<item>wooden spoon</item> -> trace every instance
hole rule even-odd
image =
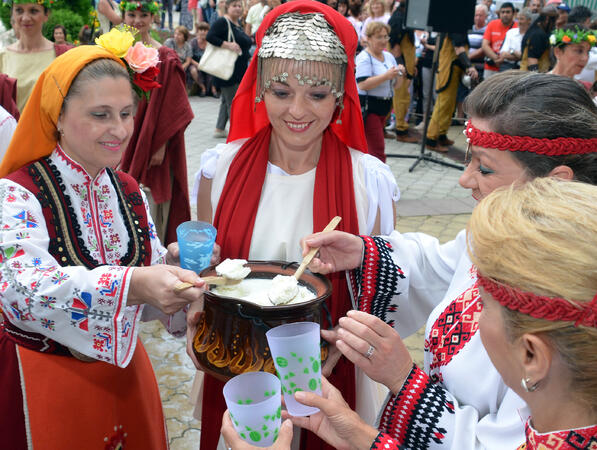
[[[220,286],[227,285],[232,285],[240,283],[243,279],[233,279],[227,278],[223,276],[207,276],[200,278],[208,285],[216,285]],[[187,282],[181,282],[174,286],[173,290],[176,295],[194,286],[194,284]]]
[[[291,294],[289,291],[288,295],[278,296],[270,290],[268,293],[269,300],[274,305],[281,305],[286,304],[293,300],[298,293],[298,284]],[[292,276],[298,281],[315,255],[319,251],[319,247],[314,247],[304,257],[300,265]],[[326,232],[333,231],[342,219],[340,216],[335,216],[321,232]]]

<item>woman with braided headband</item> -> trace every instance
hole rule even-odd
[[[305,249],[322,246],[319,258],[312,260],[311,270],[324,273],[351,269],[360,290],[356,292],[359,310],[372,314],[365,317],[353,314],[341,319],[337,345],[343,353],[373,379],[388,386],[392,393],[382,414],[379,429],[387,436],[408,448],[433,449],[515,448],[524,441],[524,422],[527,417],[524,401],[506,385],[492,364],[478,334],[479,316],[482,310],[475,272],[466,251],[466,237],[463,230],[453,241],[440,245],[436,239],[421,233],[400,234],[396,232],[386,237],[359,237],[337,232],[309,236],[304,242]],[[555,177],[597,185],[597,108],[584,88],[573,80],[555,75],[512,71],[498,74],[480,85],[467,99],[465,105],[470,119],[465,131],[469,143],[470,161],[460,180],[462,186],[471,190],[473,197],[480,201],[498,187],[524,183],[538,177]],[[415,331],[427,321],[423,370],[414,365],[401,339]]]
[[[531,414],[525,425],[526,442],[518,450],[573,450],[594,448],[597,437],[597,284],[597,248],[594,244],[597,224],[594,206],[597,201],[597,186],[545,177],[536,179],[523,185],[497,189],[480,203],[474,211],[467,227],[468,253],[476,269],[482,310],[478,317],[479,334],[489,357],[507,385],[527,403]],[[384,435],[377,435],[348,408],[337,391],[323,379],[321,397],[303,391],[301,401],[322,411],[311,418],[291,418],[293,424],[303,426],[313,430],[338,448],[369,448],[398,449],[398,441]],[[233,450],[250,449],[236,434],[229,417],[224,415],[222,431]],[[273,449],[286,450],[293,429],[284,423]]]

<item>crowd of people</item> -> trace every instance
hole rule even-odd
[[[228,258],[297,261],[312,248],[320,249],[308,268],[329,277],[333,289],[322,324],[322,338],[331,344],[320,395],[297,391],[296,400],[321,409],[309,418],[288,415],[273,449],[591,449],[597,442],[597,293],[594,204],[597,199],[597,109],[594,90],[592,11],[555,1],[528,0],[519,12],[512,3],[480,2],[475,8],[473,29],[439,35],[405,28],[406,2],[293,0],[279,5],[266,0],[246,4],[241,0],[180,2],[193,13],[193,27],[172,26],[172,0],[161,6],[153,0],[98,1],[102,32],[88,45],[71,46],[64,26],[55,26],[52,42],[41,34],[52,8],[51,0],[14,0],[9,4],[17,41],[0,52],[1,133],[6,149],[0,164],[0,410],[11,411],[0,420],[0,430],[7,448],[169,448],[160,396],[149,359],[137,335],[140,320],[160,320],[171,334],[187,337],[187,354],[199,369],[191,345],[202,315],[204,283],[195,273],[181,269],[175,227],[191,218],[191,202],[197,206],[197,219],[211,223],[218,231],[211,263]],[[426,103],[433,105],[426,138],[428,147],[441,152],[454,143],[446,136],[455,113],[464,118],[468,161],[459,183],[478,201],[466,230],[445,245],[425,234],[395,232],[399,184],[384,160],[388,119],[399,142],[421,140],[413,119]],[[201,449],[252,449],[235,432],[222,395],[223,382],[206,374],[201,391]],[[204,151],[191,193],[188,187],[184,132],[193,119],[188,94],[221,98],[214,136],[227,141]],[[228,80],[202,72],[198,62],[211,45],[238,54]],[[415,365],[402,340],[425,324],[424,367]],[[172,37],[159,41],[160,14],[169,20]],[[439,54],[435,89],[431,89],[430,54]],[[337,231],[317,234],[335,215],[343,217]],[[173,289],[183,281],[192,285],[185,291]]]

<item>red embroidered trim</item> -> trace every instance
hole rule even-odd
[[[590,303],[579,303],[573,304],[569,301],[562,298],[542,296],[529,292],[524,292],[506,285],[500,284],[479,274],[478,275],[478,280],[482,287],[496,300],[506,308],[517,311],[538,318],[555,321],[569,321],[574,322],[574,326],[580,325],[597,328],[597,294]]]
[[[526,151],[549,156],[571,155],[597,152],[597,138],[591,138],[587,139],[579,138],[557,138],[553,139],[539,138],[534,138],[526,136],[513,136],[490,132],[481,131],[474,126],[470,120],[465,126],[464,134],[468,137],[467,142],[471,144],[486,148],[491,148],[506,151]]]
[[[394,439],[393,439],[388,435],[382,432],[380,432],[371,446],[371,450],[400,450],[399,443]]]
[[[576,429],[559,431],[541,434],[534,430],[530,424],[530,418],[526,423],[525,427],[526,443],[518,449],[535,450],[589,450],[597,447],[597,425]]]
[[[362,288],[359,309],[364,312],[371,313],[372,304],[376,291],[375,279],[376,280],[380,257],[377,246],[373,238],[368,236],[361,236],[364,242],[365,250],[364,260],[362,264]]]

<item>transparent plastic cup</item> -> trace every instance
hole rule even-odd
[[[320,409],[301,404],[295,400],[294,393],[301,390],[321,395],[321,364],[320,341],[320,325],[313,322],[297,322],[274,327],[266,333],[268,343],[282,386],[282,391],[288,412],[294,416],[307,416],[317,413]]]
[[[243,440],[257,447],[270,447],[278,437],[281,421],[281,385],[279,380],[275,375],[265,372],[249,372],[237,376],[229,380],[223,388],[224,397],[235,429]]]
[[[180,263],[182,268],[192,270],[197,273],[209,266],[217,233],[216,229],[210,224],[206,222],[196,221],[188,221],[181,224],[177,227],[177,237],[180,253]]]

